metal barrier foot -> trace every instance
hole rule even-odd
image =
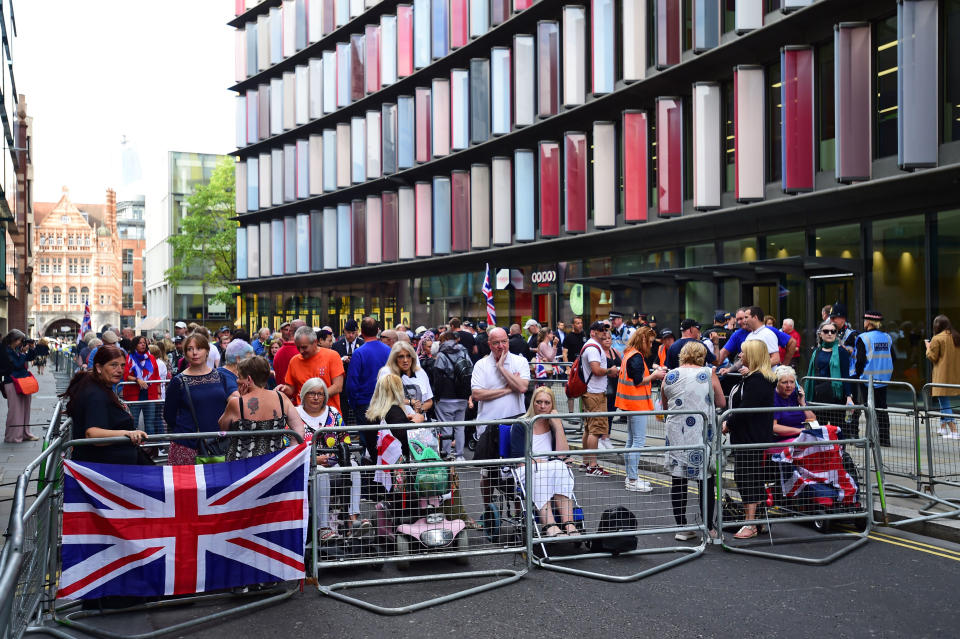
[[[409,613],[504,586],[517,581],[527,574],[527,568],[518,570],[498,569],[431,575],[413,576],[345,582],[317,586],[320,593],[378,614],[391,616]],[[492,582],[404,606],[394,607],[380,606],[371,602],[344,594],[338,591],[355,588],[386,586],[485,577],[505,577]]]
[[[590,578],[618,583],[624,583],[639,580],[681,564],[696,558],[705,553],[708,538],[704,538],[698,546],[692,547],[684,547],[678,546],[661,548],[639,549],[618,554],[617,557],[638,556],[672,553],[682,553],[682,556],[635,573],[627,575],[615,575],[606,573],[575,568],[560,564],[567,561],[600,558],[611,558],[615,556],[613,553],[603,552],[539,558],[535,557],[532,562],[539,567],[545,569]]]

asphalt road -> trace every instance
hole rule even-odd
[[[352,637],[565,637],[569,636],[638,637],[956,637],[960,614],[954,600],[960,583],[960,546],[902,532],[875,531],[868,544],[829,565],[817,567],[727,553],[714,545],[702,557],[639,581],[620,584],[535,569],[519,582],[407,615],[386,617],[322,596],[310,586],[283,603],[253,613],[241,614],[172,636],[203,638]],[[350,594],[386,605],[402,605],[480,583],[480,580],[438,582],[349,590]],[[98,622],[128,635],[193,618],[203,611],[225,610],[226,606],[186,606],[178,609],[118,615]],[[627,575],[664,559],[625,558],[576,561],[577,566]],[[367,569],[335,571],[324,582],[397,576],[399,572],[390,565],[380,572]],[[789,546],[789,551],[819,556],[836,542]],[[474,559],[470,569],[511,566],[510,557]],[[412,574],[455,570],[441,561],[419,564]]]

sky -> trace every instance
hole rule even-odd
[[[33,124],[34,201],[57,201],[66,185],[74,202],[103,203],[107,187],[121,190],[121,141],[124,135],[139,153],[144,182],[130,190],[149,195],[165,186],[167,150],[225,153],[235,149],[233,94],[226,89],[233,83],[234,30],[225,23],[233,17],[233,0],[13,0],[17,31],[12,50],[14,75],[18,93],[25,96]]]

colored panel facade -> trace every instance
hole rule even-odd
[[[561,156],[560,145],[553,141],[540,141],[539,146],[539,189],[540,211],[540,237],[556,237],[560,234],[561,198],[560,174],[561,170]]]
[[[490,168],[488,164],[471,164],[470,177],[470,246],[476,249],[489,248],[491,240],[491,191]]]
[[[470,171],[456,170],[451,173],[451,213],[452,217],[451,246],[453,252],[464,252],[470,250],[471,198],[470,181]]]
[[[445,255],[451,252],[452,217],[451,204],[451,181],[449,177],[439,176],[433,179],[432,193],[433,197],[433,255]]]
[[[563,66],[562,70],[563,80],[563,105],[568,107],[583,104],[586,98],[586,14],[584,6],[574,5],[565,5],[563,9],[563,27],[562,31],[563,43]]]
[[[588,204],[587,200],[588,188],[587,182],[588,160],[588,144],[586,134],[581,132],[569,132],[564,134],[564,214],[565,230],[569,233],[581,233],[586,231]]]
[[[560,36],[558,23],[554,21],[538,21],[537,27],[537,117],[548,117],[558,113],[560,105]]]
[[[680,63],[681,43],[681,0],[656,0],[656,67],[661,70]]]
[[[593,176],[593,215],[595,228],[610,228],[615,226],[618,195],[618,174],[616,168],[617,142],[614,122],[594,122],[593,127],[593,164],[592,168]]]
[[[848,182],[871,179],[872,171],[873,125],[871,115],[873,109],[872,30],[869,23],[840,23],[834,30],[834,56],[835,174],[837,181]]]
[[[430,182],[416,182],[414,189],[415,193],[416,235],[416,257],[429,257],[432,253],[433,227],[432,210],[432,186]]]
[[[509,245],[512,241],[513,211],[512,201],[513,197],[511,158],[503,156],[494,156],[491,163],[492,217],[492,232],[493,244],[502,246]]]
[[[722,138],[721,119],[721,89],[718,83],[705,82],[693,84],[693,207],[698,210],[709,210],[721,207],[721,159],[722,155],[721,142]]]
[[[940,76],[938,66],[938,0],[899,0],[897,17],[898,31],[897,64],[898,128],[898,166],[906,170],[937,166],[939,149],[938,126],[938,80]]]
[[[657,159],[657,170],[658,212],[660,216],[678,215],[682,213],[683,201],[683,157],[682,100],[677,97],[662,97],[656,99]]]
[[[750,65],[741,65],[734,69],[734,103],[735,107],[734,124],[735,146],[735,194],[738,201],[743,202],[762,200],[765,196],[764,145],[765,112],[764,105],[764,72],[762,67]]]
[[[800,47],[790,46],[781,50],[781,95],[782,113],[781,117],[782,187],[786,193],[795,193],[813,190],[815,169],[814,132],[814,51],[812,47]]]
[[[616,46],[614,0],[591,0],[591,62],[592,94],[597,95],[613,92],[616,78],[615,61],[615,44]]]
[[[511,53],[508,47],[492,47],[491,52],[490,66],[491,72],[490,82],[491,90],[491,133],[495,136],[507,134],[511,129],[511,114],[513,106],[511,100]]]
[[[519,242],[526,242],[535,240],[535,171],[536,161],[534,151],[527,149],[517,149],[514,153],[515,223],[515,239]]]

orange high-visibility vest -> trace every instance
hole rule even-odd
[[[664,367],[666,364],[667,349],[665,345],[661,345],[658,350],[658,357],[659,365]]]
[[[644,377],[649,377],[649,371],[645,361],[639,351],[633,348],[629,348],[625,351],[619,375],[615,403],[616,407],[626,411],[650,411],[654,410],[651,384],[637,384],[628,376],[628,362],[632,356],[639,356],[643,362]]]

